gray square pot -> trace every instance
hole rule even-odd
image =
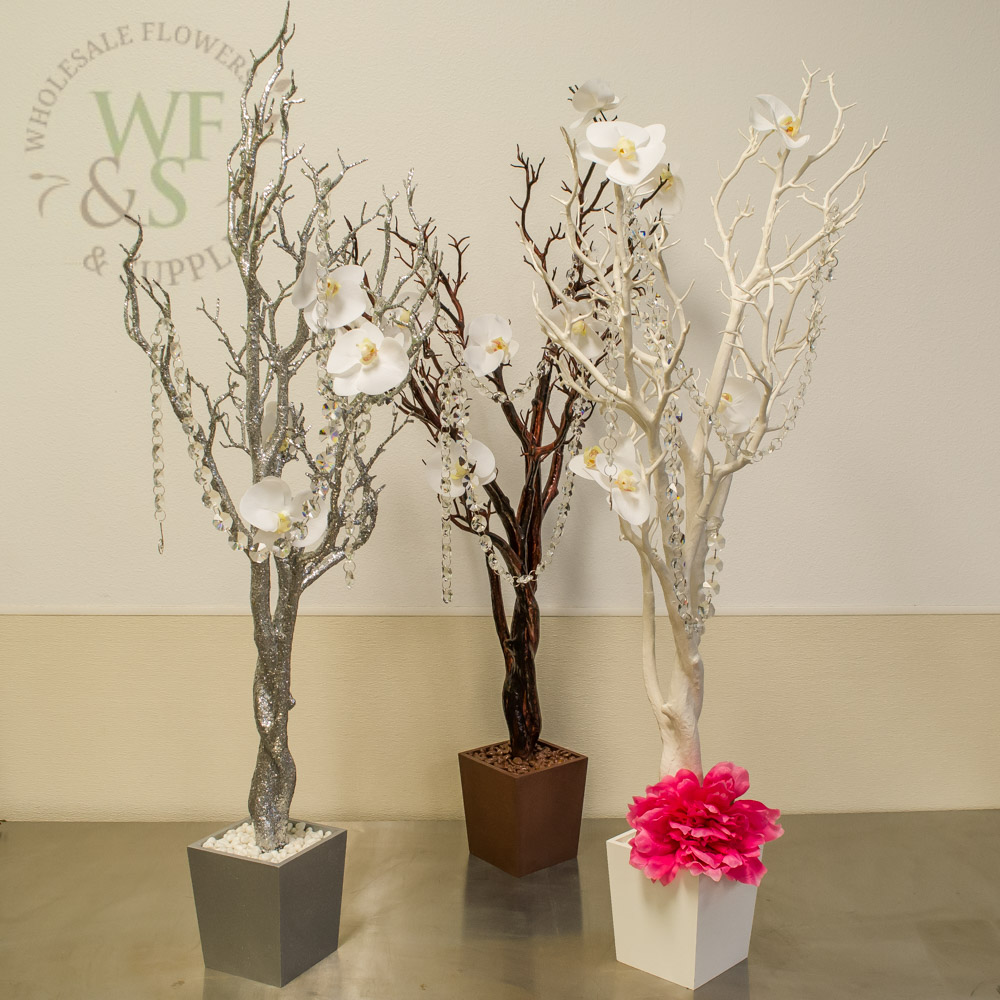
[[[283,986],[338,948],[347,830],[310,823],[311,828],[330,831],[333,835],[278,863],[223,853],[203,846],[208,836],[187,847],[205,967],[275,986]],[[210,836],[218,837],[248,820],[242,820]]]

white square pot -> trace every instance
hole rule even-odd
[[[618,961],[690,989],[699,987],[745,959],[748,953],[757,888],[724,878],[717,883],[706,877],[683,871],[667,886],[653,881],[629,864],[629,842],[636,831],[630,830],[607,841],[607,849],[616,952]]]

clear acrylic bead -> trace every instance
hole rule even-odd
[[[268,547],[263,543],[258,542],[251,545],[248,550],[249,558],[256,563],[261,563],[267,560],[270,554]]]

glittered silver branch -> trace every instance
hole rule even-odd
[[[327,269],[358,259],[360,238],[380,225],[384,234],[395,228],[394,197],[386,196],[379,209],[350,227],[339,246],[331,236],[330,195],[354,164],[339,158],[339,170],[312,166],[289,141],[291,110],[300,101],[293,75],[284,94],[275,94],[293,32],[286,11],[281,30],[269,48],[252,62],[240,101],[241,133],[228,158],[227,236],[243,287],[246,310],[238,337],[226,328],[219,308],[200,307],[224,348],[228,374],[225,391],[217,394],[192,374],[185,363],[168,292],[137,269],[144,233],[138,219],[135,243],[124,249],[125,329],[150,362],[153,375],[154,473],[157,520],[163,517],[161,406],[162,395],[184,431],[205,505],[212,511],[214,524],[249,561],[250,600],[257,654],[253,699],[260,744],[248,802],[258,845],[265,851],[284,845],[296,774],[288,743],[288,711],[295,705],[290,691],[292,643],[301,593],[335,565],[342,564],[349,583],[354,575],[353,555],[369,540],[377,519],[379,492],[372,468],[406,420],[393,405],[396,390],[377,396],[336,397],[324,366],[333,339],[330,331],[311,331],[302,313],[285,304],[307,263],[307,251],[314,239]],[[244,452],[250,463],[249,483],[280,476],[287,465],[301,461],[311,481],[311,495],[293,516],[290,529],[270,543],[255,537],[255,528],[241,516],[237,491],[228,485],[217,461],[218,448]],[[391,277],[387,249],[375,278],[366,285],[374,305],[366,316],[377,324],[386,311],[404,306],[412,311],[410,357],[422,348],[420,311],[437,316],[432,294],[437,251],[421,237],[418,251],[403,277]],[[292,382],[308,366],[317,374],[326,424],[318,447],[307,441],[306,407],[293,399]],[[313,197],[296,230],[286,213],[293,194],[288,171],[299,160]],[[273,246],[294,265],[289,281],[274,284],[261,278],[261,264]],[[308,550],[293,545],[304,538],[310,519],[325,515],[325,532]],[[372,411],[389,406],[393,412],[388,428],[372,433]],[[277,165],[263,182],[261,148],[278,149]],[[156,322],[144,330],[139,300],[152,304]],[[411,179],[406,180],[407,212],[418,231]],[[294,317],[290,340],[285,332],[289,311]],[[254,88],[266,63],[270,65],[262,84]]]

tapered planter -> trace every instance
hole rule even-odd
[[[340,916],[347,833],[344,829],[309,823],[314,830],[329,830],[332,835],[277,863],[224,853],[203,846],[208,836],[187,847],[205,966],[270,985],[283,986],[338,948]],[[218,838],[240,822],[213,835]]]
[[[519,877],[577,857],[587,766],[587,757],[549,743],[540,741],[539,746],[548,747],[567,755],[567,760],[525,773],[514,773],[475,756],[490,746],[458,754],[470,853],[512,875]]]
[[[616,952],[618,961],[687,988],[695,989],[747,958],[757,889],[753,886],[723,878],[717,883],[706,877],[683,871],[667,886],[653,881],[629,864],[630,842],[636,831],[631,830],[607,841],[607,849]]]

